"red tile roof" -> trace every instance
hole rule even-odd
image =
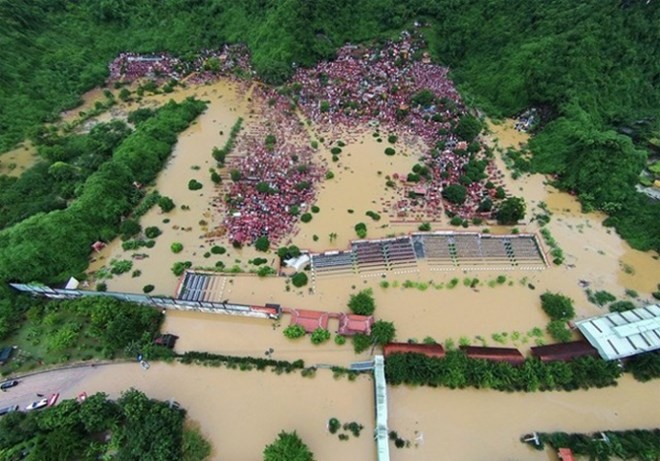
[[[291,309],[291,317],[292,315],[291,325],[297,324],[302,326],[309,334],[319,328],[328,329],[328,313],[319,311],[303,310]]]
[[[369,334],[371,333],[371,328],[374,322],[373,316],[367,316],[351,314],[340,314],[338,333],[342,335]]]

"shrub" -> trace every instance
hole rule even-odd
[[[312,219],[312,214],[310,213],[305,213],[301,215],[301,220],[303,223],[307,223],[311,221]]]
[[[454,226],[458,226],[462,225],[463,220],[462,219],[460,216],[455,216],[450,220],[450,224]]]
[[[373,291],[370,289],[365,289],[356,294],[352,294],[349,299],[348,306],[351,311],[355,314],[362,315],[372,315],[375,310],[375,301],[373,297]]]
[[[371,211],[367,211],[365,214],[373,220],[375,221],[379,221],[381,218],[381,217],[378,213]]]
[[[313,213],[318,213],[320,212],[320,208],[317,206],[315,205],[311,207],[312,214]]]
[[[194,179],[191,179],[188,183],[188,189],[194,191],[201,189],[203,186],[203,185]]]
[[[610,293],[604,290],[601,290],[589,295],[589,301],[598,305],[602,306],[610,302],[616,301],[616,297]]]
[[[152,239],[158,237],[162,233],[160,229],[158,227],[154,226],[150,226],[145,229],[145,234],[147,238]]]
[[[391,156],[395,155],[396,152],[394,148],[390,147],[386,147],[384,151],[386,155]]]
[[[220,184],[222,180],[220,175],[216,170],[212,171],[210,177],[213,183],[218,184]]]
[[[501,186],[496,188],[495,197],[495,198],[500,199],[504,199],[506,196],[506,194],[503,188]]]
[[[543,309],[552,320],[559,320],[566,321],[572,319],[575,315],[575,313],[572,300],[564,295],[547,292],[540,296]]]
[[[171,198],[166,196],[162,196],[158,198],[158,205],[161,209],[162,212],[166,213],[174,209],[175,208],[175,204]]]
[[[230,172],[230,179],[235,182],[239,182],[242,177],[242,175],[240,171],[236,169],[232,169]]]
[[[346,339],[345,336],[340,335],[336,335],[334,339],[335,344],[340,346],[345,344],[346,343]]]
[[[127,272],[131,270],[133,265],[132,261],[128,260],[112,260],[110,263],[110,271],[112,274],[119,275]]]
[[[328,341],[330,339],[331,335],[329,331],[320,327],[315,330],[314,331],[311,336],[311,340],[313,344],[318,345]]]
[[[443,189],[442,194],[445,199],[452,203],[461,205],[465,202],[467,194],[467,189],[463,186],[459,184],[452,184]]]
[[[257,251],[265,252],[269,250],[270,246],[270,243],[268,237],[264,236],[262,236],[256,239],[254,244]]]
[[[155,289],[154,285],[150,284],[143,286],[143,291],[146,295],[147,294],[151,292]]]
[[[179,242],[175,242],[171,244],[171,251],[176,254],[181,252],[183,249],[183,244],[182,244]]]
[[[427,232],[431,230],[431,225],[429,222],[425,222],[425,223],[420,224],[418,228],[419,231]]]
[[[257,271],[257,275],[260,277],[264,277],[272,275],[275,275],[276,273],[275,269],[269,266],[261,266]]]
[[[301,337],[305,335],[306,334],[305,329],[300,325],[296,324],[294,325],[290,325],[286,327],[283,331],[284,334],[287,338],[292,339],[296,339]]]
[[[219,255],[226,253],[226,249],[224,247],[215,245],[211,248],[211,253]]]
[[[370,336],[362,334],[357,334],[352,337],[352,339],[355,353],[360,353],[368,349],[372,345],[372,341]]]
[[[497,212],[496,216],[498,223],[508,225],[515,224],[520,220],[524,218],[526,206],[524,200],[518,197],[509,197],[500,206]]]
[[[294,286],[298,288],[305,286],[308,282],[308,278],[306,274],[302,272],[297,272],[299,273],[295,273],[291,278],[291,281]]]
[[[330,152],[331,152],[332,155],[339,155],[342,151],[343,150],[339,147],[332,147]]]
[[[141,232],[142,228],[140,224],[136,220],[132,219],[125,219],[121,224],[119,230],[122,235],[122,239],[126,240]]]
[[[553,320],[549,322],[547,327],[547,331],[551,337],[557,341],[562,342],[567,342],[571,340],[572,336],[571,332],[568,328],[565,321],[561,320]]]
[[[362,223],[357,223],[354,228],[358,237],[362,239],[366,237],[367,235],[367,229],[366,224]]]
[[[335,434],[341,427],[341,423],[338,419],[333,417],[329,419],[328,424],[328,429],[331,434]]]
[[[193,264],[189,261],[184,261],[186,262],[175,262],[172,267],[171,269],[172,271],[177,277],[182,275],[186,269],[190,268]]]
[[[393,341],[397,332],[393,323],[382,320],[377,320],[374,324],[372,328],[371,335],[372,340],[375,344],[384,345]]]
[[[107,284],[103,282],[101,282],[96,284],[96,291],[101,292],[106,292],[107,290]]]
[[[335,176],[333,172],[332,171],[328,171],[325,176],[326,180],[330,180],[334,178]]]
[[[624,301],[620,301],[614,302],[609,306],[609,311],[612,312],[624,312],[630,310],[635,309],[635,305],[632,302],[623,300]]]
[[[397,142],[398,138],[397,136],[392,134],[388,136],[388,142],[392,144],[395,144]]]

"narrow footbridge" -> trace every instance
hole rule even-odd
[[[377,442],[378,461],[389,461],[388,415],[387,400],[387,393],[384,364],[385,364],[383,355],[376,355],[374,358],[374,376],[375,388],[376,410],[376,426],[374,435]]]

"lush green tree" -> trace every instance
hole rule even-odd
[[[457,184],[451,184],[443,189],[442,194],[445,199],[455,204],[462,204],[465,202],[467,194],[467,189],[463,185]]]
[[[308,279],[307,275],[303,272],[296,272],[291,278],[291,282],[295,287],[299,288],[308,284]]]
[[[270,246],[270,242],[267,236],[261,236],[255,240],[254,244],[257,251],[266,252],[269,250]]]
[[[301,337],[305,335],[306,333],[304,327],[298,324],[293,324],[295,325],[290,325],[286,327],[283,331],[283,333],[287,338],[292,339],[296,339]]]
[[[389,322],[382,320],[377,320],[372,327],[371,334],[372,339],[375,344],[384,345],[393,341],[396,335],[396,329],[393,322]]]
[[[355,314],[362,315],[372,315],[375,310],[375,302],[372,289],[364,289],[356,294],[352,294],[349,299],[348,306],[351,311]]]
[[[468,142],[468,143],[472,142],[481,131],[483,127],[481,121],[477,118],[471,115],[467,114],[460,117],[459,122],[455,130],[455,134],[461,139]]]
[[[308,446],[300,438],[295,431],[288,433],[283,431],[278,434],[277,439],[272,443],[266,446],[263,453],[264,457],[264,461],[314,461],[314,457]]]
[[[567,321],[571,319],[575,316],[575,312],[572,299],[560,294],[556,293],[545,292],[540,296],[542,308],[552,320],[560,320]]]
[[[312,343],[317,345],[326,342],[330,339],[331,335],[329,331],[326,329],[320,327],[313,331],[312,333],[311,338]]]
[[[526,206],[524,199],[517,197],[509,197],[502,202],[498,208],[496,215],[497,220],[499,224],[510,225],[515,224],[520,220],[524,219]]]

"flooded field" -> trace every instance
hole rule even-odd
[[[277,303],[296,308],[344,312],[350,295],[371,287],[376,299],[376,318],[395,322],[398,341],[432,339],[464,344],[517,347],[524,352],[534,345],[550,342],[544,332],[548,319],[540,308],[539,295],[548,290],[573,297],[579,319],[606,311],[588,302],[584,287],[609,291],[619,299],[647,302],[659,281],[660,265],[656,254],[634,251],[611,230],[602,226],[603,214],[582,214],[575,198],[552,188],[541,175],[512,178],[498,154],[495,158],[507,190],[527,201],[527,223],[517,226],[521,232],[538,232],[539,227],[532,217],[546,208],[552,215],[547,227],[565,253],[565,264],[540,270],[500,270],[432,272],[422,264],[416,270],[384,277],[346,276],[318,277],[301,290],[291,287],[284,277],[221,276],[215,300],[249,304]],[[376,458],[370,435],[373,422],[373,395],[369,379],[354,383],[333,380],[328,372],[309,380],[297,376],[281,376],[159,364],[146,373],[135,364],[119,368],[109,367],[80,386],[80,390],[105,390],[113,394],[133,385],[156,397],[180,400],[215,445],[217,459],[258,459],[263,446],[272,440],[280,429],[297,429],[320,460]],[[640,384],[625,378],[618,388],[571,393],[508,394],[493,392],[399,387],[391,390],[390,427],[418,447],[393,451],[392,460],[453,459],[462,460],[554,460],[553,454],[531,451],[517,441],[520,435],[531,430],[589,430],[657,426],[658,384]],[[236,250],[225,240],[206,236],[223,218],[214,206],[222,191],[210,181],[208,170],[216,165],[210,154],[214,146],[221,146],[238,117],[245,117],[245,128],[260,122],[245,87],[225,80],[215,84],[175,91],[172,95],[146,97],[143,103],[150,104],[194,95],[210,101],[208,110],[181,136],[168,164],[152,188],[174,199],[177,209],[165,215],[154,208],[141,219],[142,227],[157,226],[163,231],[153,248],[139,250],[146,256],[133,259],[133,270],[142,271],[138,277],[129,273],[107,280],[108,290],[142,292],[143,285],[154,284],[156,294],[173,295],[179,280],[170,269],[176,261],[190,261],[194,267],[213,267],[218,260],[246,271],[256,268],[248,262],[255,257],[265,257],[275,266],[275,253],[258,253],[251,246]],[[416,230],[419,223],[400,224],[390,217],[389,206],[395,199],[394,191],[386,187],[387,176],[409,172],[418,155],[417,147],[397,148],[396,156],[385,157],[383,147],[368,131],[348,140],[338,161],[333,163],[329,150],[321,145],[318,161],[335,174],[333,179],[321,181],[315,205],[321,210],[289,240],[300,247],[317,251],[347,248],[359,221],[367,224],[369,238],[396,235]],[[346,364],[369,356],[355,357],[350,344],[313,346],[308,338],[290,342],[281,332],[290,320],[285,314],[280,323],[196,313],[168,312],[164,330],[180,336],[177,351],[198,350],[234,355],[271,356],[276,359],[304,359],[307,364]],[[367,428],[360,439],[341,442],[325,432],[325,423],[330,416],[361,422]],[[518,147],[528,136],[513,130],[511,120],[491,127],[489,141],[503,147]],[[96,255],[88,270],[92,273],[114,258],[132,259],[117,239]],[[203,183],[203,189],[192,192],[186,188],[190,178]],[[511,233],[512,227],[488,226],[493,234]],[[182,242],[184,249],[179,255],[169,251],[172,242]],[[225,246],[225,255],[208,253],[213,244]],[[432,225],[433,230],[448,229],[445,217]],[[369,210],[382,215],[378,222],[364,215]],[[467,279],[480,279],[473,289]],[[138,106],[128,105],[115,114]]]
[[[37,162],[38,158],[35,148],[30,141],[26,141],[14,149],[1,154],[0,155],[0,175],[15,176],[20,176],[24,171],[32,166]]]

